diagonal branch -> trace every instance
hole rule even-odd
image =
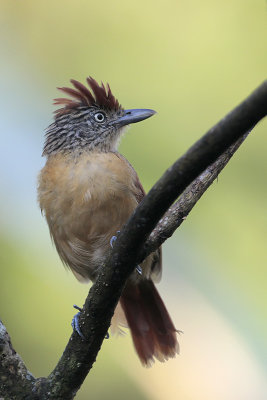
[[[155,228],[166,212],[172,206],[168,213],[177,212],[178,217],[189,212],[198,199],[204,192],[212,181],[229,160],[226,153],[221,156],[229,148],[229,156],[242,141],[245,134],[255,126],[267,113],[267,80],[244,101],[216,125],[187,151],[184,155],[173,164],[153,187],[137,208],[126,224],[116,240],[114,247],[102,268],[96,281],[90,290],[81,314],[80,325],[87,340],[82,340],[76,333],[72,334],[64,352],[56,367],[48,377],[35,380],[33,392],[27,394],[27,399],[34,399],[36,395],[41,399],[51,399],[64,400],[73,399],[88,373],[92,367],[110,324],[113,313],[127,279],[139,262],[165,240],[163,235],[170,236],[179,224],[179,220],[175,217],[166,228],[162,228],[163,221]],[[181,196],[176,205],[171,206],[179,196]]]
[[[142,260],[147,257],[150,253],[154,251],[167,240],[184,221],[190,212],[205,192],[218,176],[219,174],[229,161],[249,134],[247,133],[231,146],[211,165],[205,169],[203,173],[196,178],[185,190],[174,204],[167,211],[151,233],[144,246],[140,256]]]

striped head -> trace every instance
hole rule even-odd
[[[132,123],[138,122],[147,118],[153,115],[156,111],[145,109],[124,110],[112,93],[108,83],[106,87],[102,82],[100,86],[91,76],[87,78],[88,87],[77,81],[72,79],[71,82],[74,88],[63,87],[58,89],[71,98],[59,98],[55,99],[55,104],[61,107],[55,111],[55,121],[47,128],[45,141],[43,155],[47,156],[61,152],[70,152],[84,150],[105,152],[117,150],[118,143],[124,127]]]

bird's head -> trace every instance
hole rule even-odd
[[[148,109],[138,109],[124,110],[112,93],[109,86],[105,87],[103,83],[100,86],[93,78],[89,77],[87,82],[91,90],[76,80],[70,80],[75,89],[63,87],[58,89],[72,97],[72,99],[66,98],[61,98],[55,99],[55,104],[63,106],[55,112],[55,120],[47,129],[43,155],[49,155],[61,152],[71,152],[76,150],[109,151],[117,151],[118,142],[124,127],[132,123],[141,121],[155,114],[155,111]]]

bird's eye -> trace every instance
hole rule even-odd
[[[94,118],[96,122],[102,123],[105,119],[105,114],[101,112],[98,112],[94,114]]]

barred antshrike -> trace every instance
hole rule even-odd
[[[145,192],[133,167],[117,150],[119,141],[125,126],[141,121],[155,114],[154,110],[143,109],[124,110],[112,94],[109,86],[100,85],[90,76],[87,81],[91,90],[76,80],[71,80],[74,88],[58,88],[63,92],[73,98],[58,98],[54,103],[63,106],[55,113],[55,120],[47,129],[43,155],[47,157],[47,161],[39,176],[39,203],[46,217],[52,238],[61,259],[80,281],[90,280],[95,281],[100,267],[110,251],[110,240],[125,223],[144,196]],[[147,257],[128,279],[110,325],[112,332],[120,330],[119,326],[125,326],[130,328],[135,348],[142,363],[147,366],[154,362],[154,357],[163,362],[179,352],[177,332],[165,307],[152,281],[159,281],[161,276],[161,248]],[[80,332],[79,326],[76,331]]]

